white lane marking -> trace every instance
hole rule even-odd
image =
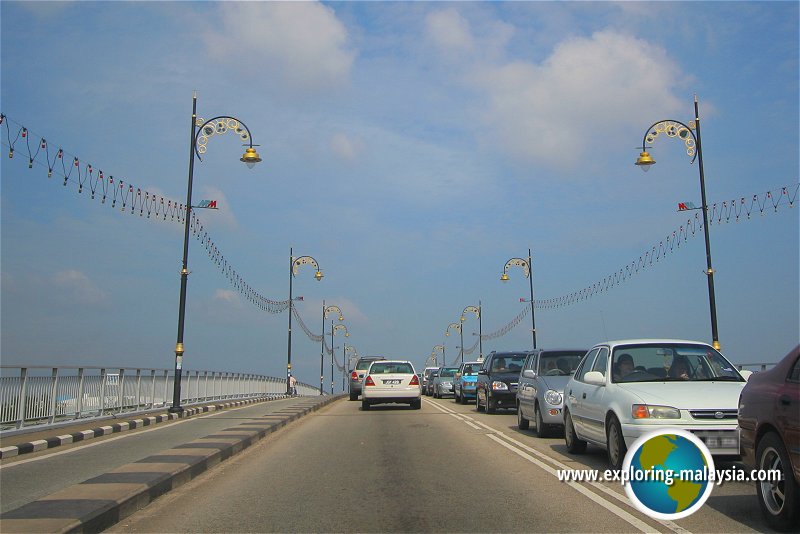
[[[151,432],[200,419],[211,417],[223,414],[228,414],[235,411],[254,406],[251,404],[226,410],[220,410],[209,413],[208,414],[181,420],[175,420],[171,425],[157,426],[152,428],[129,434],[125,434],[92,443],[88,443],[75,448],[56,452],[10,463],[4,465],[0,463],[0,470],[32,462],[48,459],[53,457],[71,453],[91,447],[102,445],[110,442]],[[84,436],[92,432],[83,431]],[[252,419],[259,419],[255,417]]]
[[[557,467],[564,470],[572,470],[569,466],[515,439],[510,436],[468,416],[460,414],[464,418],[464,422],[473,428],[478,429],[483,428],[489,432],[487,436],[497,441],[497,435],[508,441],[516,446]],[[627,498],[600,483],[594,482],[586,482],[593,487],[629,507],[632,506]],[[691,534],[691,532],[671,521],[661,520],[655,520],[660,524],[677,534]],[[557,477],[556,471],[549,466],[543,464],[539,461],[504,444],[505,446],[541,467],[551,474]],[[447,413],[458,413],[449,408],[440,406],[436,403],[429,401],[431,405]],[[597,496],[597,497],[612,507],[616,505]],[[581,487],[575,485],[581,483],[569,483],[574,487]],[[582,488],[581,494],[588,490]]]
[[[589,490],[578,483],[572,482],[568,482],[569,486],[581,493],[588,498],[628,523],[641,532],[658,532],[649,525],[601,496]],[[494,434],[488,434],[487,436],[504,447],[529,461],[557,478],[557,473],[555,469],[534,457],[505,442]]]

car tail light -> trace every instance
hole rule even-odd
[[[369,374],[366,378],[365,382],[365,386],[375,386],[375,384],[371,376]]]
[[[419,380],[417,374],[413,375],[411,381],[410,380],[410,385],[415,386],[415,385],[418,386],[419,384]]]
[[[358,373],[355,371],[354,370],[351,374],[351,380],[358,380]]]

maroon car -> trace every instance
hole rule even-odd
[[[756,481],[760,507],[767,521],[772,528],[783,531],[795,530],[800,524],[800,344],[770,370],[753,374],[740,394],[738,421],[740,429],[740,450],[742,461],[752,469],[781,471],[783,476],[777,481]]]

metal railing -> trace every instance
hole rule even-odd
[[[754,372],[765,371],[769,368],[774,367],[777,363],[746,363],[742,364],[735,364],[739,371],[745,370],[749,370]]]
[[[173,370],[163,369],[63,366],[59,367],[41,366],[0,366],[0,430],[18,429],[36,425],[50,425],[82,419],[100,418],[123,413],[135,413],[167,407],[171,402],[174,384]],[[183,370],[181,381],[181,406],[192,405],[218,400],[284,396],[286,391],[286,379],[245,373]],[[297,394],[302,395],[320,395],[319,388],[297,382]]]

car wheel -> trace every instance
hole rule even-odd
[[[569,452],[575,454],[580,454],[586,451],[587,442],[579,439],[575,431],[572,419],[568,410],[565,414],[565,442]]]
[[[411,402],[411,408],[416,410],[421,409],[421,399],[416,399]]]
[[[362,400],[362,411],[368,411],[370,408],[370,404],[366,400]]]
[[[487,393],[485,406],[485,410],[487,414],[491,414],[495,412],[496,410],[496,405],[495,403]]]
[[[350,392],[349,396],[349,400],[352,401],[356,401],[358,398],[358,394],[353,392]]]
[[[535,420],[537,437],[542,438],[546,438],[549,434],[549,430],[548,426],[544,424],[541,413],[538,403],[535,406],[535,414],[534,412]]]
[[[773,432],[769,432],[759,440],[756,454],[757,468],[763,471],[770,470],[780,471],[782,480],[757,482],[757,491],[759,503],[763,514],[769,525],[776,530],[783,531],[789,531],[800,522],[800,488],[794,478],[791,464],[786,449],[779,436]]]
[[[614,415],[610,415],[607,425],[607,451],[609,464],[614,469],[621,470],[627,450],[619,421]]]
[[[476,411],[480,412],[481,411],[480,396],[478,392],[476,392]]]
[[[518,429],[523,430],[528,430],[530,422],[523,416],[521,407],[518,403],[517,407],[517,411]]]
[[[454,401],[455,403],[459,403],[459,397],[458,393],[454,388]]]

